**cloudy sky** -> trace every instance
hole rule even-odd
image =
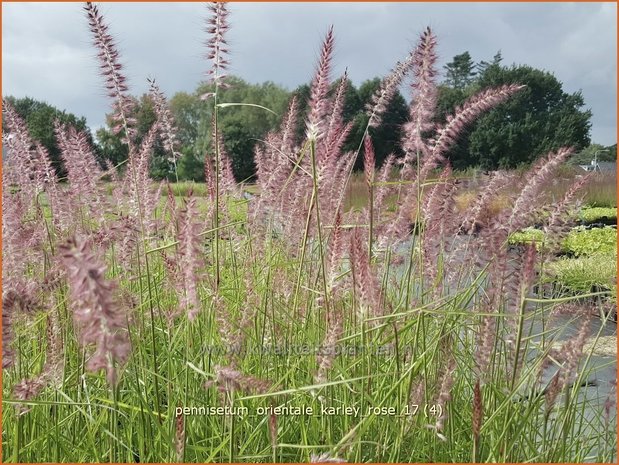
[[[468,50],[475,61],[488,60],[500,49],[506,64],[526,64],[553,72],[569,92],[581,90],[588,108],[593,111],[592,140],[606,145],[616,143],[617,29],[616,3],[238,3],[230,5],[232,28],[228,36],[232,53],[231,72],[251,82],[273,81],[291,89],[311,79],[323,35],[332,23],[336,33],[335,73],[339,75],[347,67],[355,84],[378,75],[385,75],[396,61],[406,56],[424,27],[429,24],[439,36],[440,67],[455,55]],[[85,18],[79,3],[10,3],[2,2],[2,91],[4,95],[30,96],[87,118],[90,127],[102,126],[109,103],[104,96]],[[133,94],[147,91],[146,77],[154,77],[169,96],[178,91],[193,91],[209,66],[203,59],[203,22],[207,12],[203,3],[103,3],[101,8],[118,43]]]

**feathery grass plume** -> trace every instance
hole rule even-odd
[[[179,215],[179,211],[177,206],[176,199],[172,186],[169,182],[166,182],[166,204],[164,210],[169,216],[168,227],[166,231],[167,235],[173,236],[177,236],[180,230]]]
[[[153,184],[150,178],[149,167],[157,134],[157,126],[155,123],[149,130],[142,140],[136,155],[132,157],[132,162],[129,166],[129,172],[124,181],[124,189],[128,191],[129,195],[128,210],[139,225],[144,227],[143,233],[147,235],[154,235],[158,225],[155,216],[156,209],[160,199],[163,183],[159,183],[157,189],[153,189]]]
[[[553,377],[545,391],[546,409],[546,415],[548,416],[554,408],[558,395],[576,379],[578,367],[583,354],[583,349],[590,330],[590,326],[593,315],[591,312],[581,312],[582,316],[582,321],[577,333],[573,337],[563,344],[559,350],[555,352],[558,361],[562,363],[558,370]]]
[[[368,256],[371,261],[373,254],[373,243],[375,234],[374,229],[375,216],[374,201],[374,182],[376,167],[375,152],[369,133],[364,139],[364,158],[363,156],[364,173],[369,201],[369,206],[364,210],[367,210],[368,225]]]
[[[561,200],[553,206],[548,219],[544,227],[545,239],[545,246],[552,250],[557,250],[570,229],[569,224],[569,220],[573,218],[579,204],[577,201],[577,195],[593,178],[594,173],[590,173],[577,179],[569,188]]]
[[[389,195],[394,191],[393,187],[387,184],[389,182],[391,174],[395,165],[395,155],[391,152],[387,157],[376,175],[376,185],[374,189],[374,208],[376,212],[376,217],[380,219],[386,207],[385,202]]]
[[[546,416],[548,417],[554,408],[557,398],[563,387],[560,384],[560,374],[558,371],[552,378],[546,389],[544,396],[545,400]]]
[[[456,189],[455,180],[451,178],[452,174],[451,166],[447,165],[442,172],[428,195],[423,201],[422,207],[424,228],[424,239],[422,243],[423,258],[425,266],[423,272],[429,283],[434,283],[438,277],[439,263],[447,248],[450,237],[454,236],[457,226],[455,221],[453,196]],[[435,292],[440,292],[440,285]]]
[[[102,369],[106,370],[108,382],[113,386],[117,381],[116,366],[127,361],[130,351],[130,347],[126,312],[119,308],[114,295],[117,285],[104,277],[106,267],[93,251],[93,246],[89,241],[80,237],[73,237],[59,247],[59,258],[67,274],[74,320],[78,329],[78,336],[82,346],[95,345],[95,351],[87,362],[87,370],[96,372]]]
[[[238,195],[239,191],[232,165],[232,160],[225,149],[223,143],[220,143],[220,175],[222,190],[222,192],[231,195]]]
[[[488,373],[496,339],[497,317],[499,316],[489,315],[497,312],[496,302],[494,302],[488,298],[483,297],[480,312],[487,314],[482,316],[476,339],[475,361],[478,376],[484,381],[488,380],[491,376]]]
[[[337,353],[337,342],[343,334],[343,324],[342,315],[338,312],[330,312],[327,331],[322,345],[317,353],[316,360],[318,368],[314,376],[314,384],[318,384],[325,383],[328,379],[328,373],[331,369],[335,360]]]
[[[182,280],[183,288],[181,294],[181,305],[187,309],[189,321],[194,321],[198,313],[201,309],[201,304],[198,295],[197,287],[198,277],[198,272],[202,264],[202,255],[200,234],[200,223],[194,220],[200,216],[196,204],[196,199],[190,191],[186,205],[181,214],[178,252],[180,269],[182,270]]]
[[[263,144],[257,144],[255,148],[255,160],[257,171],[257,183],[260,192],[255,201],[252,201],[251,216],[251,225],[257,226],[259,230],[272,229],[279,233],[285,232],[287,224],[294,222],[302,216],[302,212],[294,207],[295,203],[301,201],[295,194],[298,178],[293,172],[294,166],[299,156],[295,143],[295,130],[298,118],[298,102],[297,97],[293,96],[278,131],[267,134]],[[310,188],[310,183],[308,178],[306,187]]]
[[[573,149],[564,147],[555,152],[551,152],[548,156],[537,161],[529,171],[526,183],[518,196],[514,202],[511,214],[506,222],[511,232],[526,226],[536,205],[537,195],[545,183],[548,182],[554,170],[572,155]]]
[[[47,384],[45,379],[38,377],[30,379],[23,379],[13,387],[13,396],[16,400],[25,401],[30,401],[36,398],[43,391]],[[30,407],[19,403],[16,405],[17,415],[24,415],[30,411]]]
[[[447,404],[451,399],[451,390],[455,379],[454,374],[456,367],[456,359],[452,356],[451,356],[442,374],[440,388],[437,399],[435,403],[436,405],[440,406],[440,412],[435,424],[431,425],[431,429],[434,429],[440,439],[446,442],[446,438],[442,433],[444,428],[444,424],[447,418]]]
[[[214,170],[212,165],[211,160],[207,153],[205,153],[204,160],[204,168],[205,182],[207,187],[209,199],[213,202],[215,201],[215,179],[213,174]]]
[[[414,419],[414,413],[419,407],[424,405],[425,388],[425,384],[423,380],[419,380],[412,384],[412,382],[409,391],[410,393],[408,399],[408,403],[410,411],[410,415],[408,419],[410,421]]]
[[[432,157],[437,160],[442,159],[443,155],[451,148],[464,128],[476,119],[483,113],[500,104],[525,87],[526,86],[510,84],[484,90],[468,99],[463,105],[456,108],[455,112],[447,117],[447,121],[442,127],[438,128],[435,136],[432,141]]]
[[[215,133],[215,125],[213,119],[213,130],[212,135],[214,143],[217,144],[216,154],[219,158],[216,162],[215,166],[218,168],[218,172],[213,174],[218,176],[220,193],[220,209],[226,204],[223,201],[225,196],[235,196],[239,194],[239,191],[236,180],[234,176],[231,159],[226,150],[221,132]],[[205,162],[205,171],[207,166]]]
[[[7,172],[6,179],[3,172],[3,183],[7,187],[11,185],[17,185],[31,203],[38,203],[38,195],[42,192],[46,192],[52,211],[59,202],[59,197],[56,174],[52,166],[50,157],[47,151],[40,143],[33,140],[28,130],[26,123],[8,101],[3,99],[2,104],[3,124],[12,137],[8,139],[8,135],[3,134],[3,142],[7,143],[11,155],[3,164]]]
[[[292,167],[292,160],[297,157],[294,153],[294,129],[297,119],[297,100],[294,96],[291,101],[287,115],[284,119],[278,133],[270,133],[266,136],[264,146],[256,145],[254,155],[257,171],[257,182],[260,193],[254,208],[252,208],[252,221],[260,219],[258,223],[261,227],[273,220],[277,221],[275,227],[281,229],[280,206],[280,201],[290,187],[290,178]]]
[[[215,376],[215,380],[206,382],[203,387],[207,389],[213,386],[217,386],[219,392],[224,393],[231,393],[237,391],[247,394],[258,394],[267,393],[272,387],[271,383],[253,376],[245,375],[233,367],[216,365],[214,368]]]
[[[378,281],[371,267],[367,247],[367,243],[363,238],[360,228],[355,228],[351,236],[350,243],[350,257],[351,265],[355,278],[355,288],[360,296],[360,319],[363,320],[369,316],[375,316],[382,315],[381,289]]]
[[[381,247],[393,246],[405,239],[411,231],[411,221],[419,221],[423,218],[417,218],[417,210],[418,202],[423,202],[419,210],[423,211],[424,193],[424,187],[428,181],[428,177],[433,169],[445,162],[444,158],[436,158],[431,155],[424,158],[418,174],[416,173],[407,165],[401,170],[400,179],[404,181],[410,177],[412,182],[407,184],[407,192],[401,192],[406,183],[401,183],[397,190],[399,199],[396,209],[396,216],[383,231],[379,239],[379,243]]]
[[[265,188],[268,184],[269,179],[273,176],[273,172],[277,167],[278,165],[274,156],[274,144],[276,144],[276,136],[272,133],[266,134],[264,147],[260,144],[256,144],[254,151],[254,161],[256,168],[256,173],[257,183]],[[266,202],[267,196],[271,195],[270,189],[267,191],[260,190],[262,203]]]
[[[535,267],[537,259],[537,249],[534,244],[529,244],[526,248],[519,281],[520,285],[520,292],[523,297],[525,297],[534,282],[536,272]]]
[[[10,289],[4,291],[2,302],[2,368],[4,369],[13,366],[15,359],[15,353],[12,347],[14,336],[14,329],[13,325],[16,314],[23,303],[20,294],[14,290]]]
[[[177,165],[177,161],[181,158],[182,154],[177,149],[177,130],[174,118],[169,108],[167,100],[154,79],[149,80],[150,86],[149,93],[153,100],[155,113],[157,118],[156,122],[163,145],[164,149],[168,152],[169,156],[168,161],[172,162],[174,167],[178,182]]]
[[[33,200],[37,193],[44,190],[44,181],[37,162],[37,154],[34,148],[34,143],[30,135],[25,122],[9,102],[9,101],[3,98],[2,103],[3,125],[7,130],[6,134],[3,130],[3,143],[7,144],[10,156],[3,160],[3,182],[5,186],[14,185],[19,186],[21,190],[28,192]],[[10,133],[11,137],[7,137]]]
[[[336,457],[332,456],[329,452],[319,454],[310,454],[310,463],[347,463],[347,461],[343,459]]]
[[[480,190],[475,201],[469,206],[463,214],[463,219],[461,223],[460,230],[462,233],[471,235],[479,231],[482,227],[486,226],[485,212],[496,195],[501,189],[508,185],[512,178],[510,175],[502,171],[496,171],[491,174],[489,179]]]
[[[516,344],[519,320],[523,311],[524,299],[526,298],[535,279],[537,255],[537,247],[533,244],[527,244],[525,254],[520,256],[517,270],[513,270],[509,276],[505,276],[503,282],[508,301],[506,305],[506,314],[505,325],[507,330],[506,341],[508,347],[512,350],[515,360],[508,360],[509,367],[513,374],[514,378],[520,370],[524,355],[521,351],[519,358],[516,349]]]
[[[254,312],[244,312],[241,321],[235,325],[234,320],[224,297],[220,295],[216,295],[212,300],[217,328],[223,345],[226,351],[226,356],[229,368],[237,368],[239,363],[243,357],[245,334],[244,332],[249,324],[253,321]]]
[[[15,359],[15,352],[12,347],[14,336],[13,320],[12,309],[4,302],[6,298],[3,298],[2,315],[2,369],[9,368],[14,365]]]
[[[403,80],[410,70],[414,60],[414,51],[401,62],[397,62],[395,66],[388,76],[383,79],[379,88],[371,97],[366,107],[366,112],[369,117],[368,126],[374,128],[379,127],[382,122],[382,117],[387,110],[389,105]]]
[[[341,155],[332,166],[331,170],[327,170],[319,181],[320,193],[321,217],[326,225],[334,222],[336,213],[344,203],[345,198],[349,181],[349,175],[352,171],[356,158],[356,154],[352,152],[348,152]]]
[[[423,215],[423,219],[426,230],[437,229],[436,225],[441,219],[444,213],[441,208],[446,194],[450,192],[454,186],[454,181],[452,178],[453,170],[448,163],[441,172],[438,178],[433,184],[428,194],[422,199],[421,208],[421,212]]]
[[[434,128],[433,118],[435,114],[438,92],[436,84],[436,77],[438,73],[436,69],[437,56],[435,51],[436,45],[436,37],[429,27],[421,35],[419,42],[413,53],[412,68],[414,77],[412,85],[412,100],[411,100],[409,121],[404,125],[402,147],[405,155],[403,162],[406,170],[415,160],[417,154],[426,155],[428,150],[427,144],[423,135]]]
[[[184,462],[184,458],[186,435],[185,417],[182,413],[177,415],[175,419],[175,435],[174,442],[176,458],[176,462],[180,463]],[[179,407],[183,407],[180,404]]]
[[[307,121],[307,138],[311,140],[317,140],[323,136],[326,130],[325,123],[328,119],[330,108],[328,97],[330,82],[330,77],[334,44],[334,35],[333,26],[330,26],[322,46],[320,60],[314,77],[311,84],[309,104],[310,109]]]
[[[536,244],[526,244],[524,253],[519,255],[516,266],[506,272],[504,282],[505,295],[506,299],[506,316],[505,325],[508,330],[507,341],[513,348],[516,338],[518,322],[524,297],[526,297],[533,283],[535,276],[535,267],[538,256]]]
[[[48,315],[47,320],[47,332],[46,330],[47,339],[46,362],[43,371],[48,378],[48,382],[57,386],[62,385],[62,377],[65,364],[64,355],[64,347],[62,335],[62,329],[60,324],[58,312],[52,310]]]
[[[370,136],[364,137],[364,156],[363,160],[365,180],[368,187],[372,185],[374,181],[376,165],[375,158],[375,153],[373,144],[371,140]]]
[[[479,442],[480,432],[482,424],[483,418],[483,402],[481,389],[480,385],[480,381],[481,380],[477,379],[473,389],[472,416],[472,427],[473,437],[476,444],[480,443]]]
[[[137,133],[135,128],[136,120],[131,115],[134,109],[134,102],[128,94],[127,79],[121,72],[123,67],[119,60],[119,54],[114,40],[109,32],[109,28],[99,11],[97,6],[88,1],[84,7],[89,23],[89,27],[93,37],[93,45],[98,51],[97,57],[99,61],[100,74],[104,77],[107,94],[113,101],[113,110],[111,117],[113,124],[113,132],[117,134],[124,130],[124,141],[130,148]]]
[[[13,389],[13,395],[16,400],[28,401],[33,399],[39,395],[45,388],[51,384],[57,386],[61,384],[64,365],[64,354],[59,324],[56,317],[49,314],[47,320],[47,344],[45,362],[43,368],[39,374],[29,379],[24,379],[15,385]],[[16,404],[18,415],[23,415],[30,411],[30,407],[22,404]]]
[[[351,122],[344,124],[343,113],[348,83],[348,73],[346,69],[341,78],[331,107],[328,125],[325,132],[325,136],[320,142],[318,150],[319,159],[324,158],[329,160],[337,158],[340,155],[342,147],[347,138],[353,126]]]
[[[404,197],[398,201],[396,208],[395,216],[385,227],[381,229],[378,241],[379,248],[384,248],[393,247],[400,242],[404,240],[411,232],[411,221],[413,218],[413,212],[416,212],[418,196],[416,188],[416,183],[404,194]]]
[[[48,233],[46,229],[43,216],[40,212],[40,208],[33,208],[33,200],[29,192],[17,187],[9,181],[11,168],[7,167],[5,162],[2,172],[3,181],[2,198],[2,276],[4,289],[20,289],[35,278],[28,272],[31,266],[39,267],[43,263],[44,257],[44,244],[48,239]]]
[[[489,275],[493,278],[495,284],[491,292],[499,294],[503,292],[507,268],[507,260],[505,244],[510,233],[518,230],[528,225],[538,207],[537,195],[555,168],[561,164],[571,153],[571,149],[561,149],[556,153],[551,153],[548,157],[541,159],[530,169],[526,175],[527,180],[517,196],[510,196],[513,206],[512,210],[506,209],[496,216],[491,224],[479,231],[479,248],[485,252],[476,255],[477,262],[475,266],[482,267],[490,263]]]
[[[298,100],[296,95],[293,95],[289,103],[286,115],[282,120],[282,124],[280,130],[280,135],[281,143],[279,148],[281,152],[288,154],[292,154],[296,143],[295,132],[295,128],[297,127],[298,115]]]
[[[281,213],[283,235],[286,239],[286,248],[294,254],[299,247],[303,237],[298,233],[304,229],[307,218],[312,189],[312,180],[310,176],[296,174],[286,189],[282,191],[278,209]]]
[[[341,223],[342,222],[341,213],[337,211],[334,226],[330,239],[328,260],[327,263],[327,271],[329,287],[332,292],[335,286],[335,282],[344,252],[344,232]]]
[[[59,121],[54,121],[54,130],[63,161],[65,166],[70,187],[71,197],[75,208],[80,209],[84,206],[93,217],[98,218],[100,222],[104,221],[105,204],[106,200],[97,182],[103,174],[99,164],[96,159],[86,133],[76,131],[74,127],[62,125]],[[76,211],[72,210],[68,214],[74,217]]]
[[[604,403],[604,412],[603,414],[606,427],[608,430],[612,408],[617,406],[617,397],[616,393],[617,383],[616,379],[610,381],[611,387],[608,393],[608,395]]]
[[[38,141],[35,144],[35,150],[38,154],[37,158],[45,188],[45,194],[52,216],[52,222],[57,229],[68,229],[72,222],[71,213],[75,208],[70,199],[63,195],[59,188],[57,176],[51,162],[51,157],[47,149]],[[37,198],[35,204],[36,208],[40,210],[42,216],[42,205]],[[43,218],[40,224],[47,222]]]
[[[180,267],[179,260],[175,257],[163,250],[161,254],[161,259],[163,263],[163,268],[165,272],[165,279],[170,289],[174,290],[178,296],[183,293],[183,279]],[[181,309],[174,305],[166,315],[170,324],[179,316],[182,314],[184,309]]]
[[[565,361],[561,369],[561,377],[560,382],[562,386],[566,386],[572,382],[577,376],[577,372],[580,360],[583,354],[583,349],[590,331],[591,322],[593,317],[592,313],[588,312],[583,315],[581,324],[575,336],[562,346],[561,350],[562,356]]]
[[[36,295],[41,292],[40,284],[31,280],[23,279],[18,282],[16,281],[13,288],[7,288],[7,284],[3,284],[5,289],[3,293],[2,302],[2,340],[3,368],[7,368],[14,365],[15,358],[15,352],[11,346],[14,338],[14,324],[18,316],[23,315],[31,315],[41,307],[41,299]]]
[[[102,248],[108,248],[113,246],[116,259],[121,266],[117,268],[124,276],[130,276],[135,270],[132,264],[137,247],[139,238],[139,233],[138,220],[133,216],[125,215],[121,213],[106,227],[102,229],[93,235],[94,243],[100,244]]]
[[[323,171],[326,171],[326,177],[329,177],[329,172],[328,167],[338,166],[337,162],[341,162],[342,159],[351,158],[355,160],[354,152],[342,153],[342,149],[354,126],[353,120],[345,124],[342,118],[340,128],[336,134],[336,136],[323,157],[319,149],[318,155],[326,160],[320,163]],[[346,181],[350,173],[348,171],[343,174],[345,174],[344,178]],[[328,168],[325,170],[324,167]]]
[[[274,451],[278,444],[278,434],[277,415],[273,412],[269,414],[269,419],[268,426],[270,439],[271,443],[271,447],[272,447]]]
[[[67,170],[67,178],[72,187],[82,195],[86,196],[86,199],[90,199],[96,196],[98,189],[96,180],[101,177],[103,173],[89,144],[86,132],[78,132],[74,127],[62,124],[57,119],[54,123],[54,130],[65,166]]]
[[[223,88],[226,86],[224,79],[226,76],[225,72],[230,64],[228,58],[229,53],[225,36],[229,29],[228,18],[229,14],[226,2],[212,2],[207,6],[212,15],[207,21],[206,32],[210,37],[205,44],[208,50],[206,59],[212,61],[212,67],[207,73],[210,78],[210,82],[214,83],[216,87]],[[211,96],[209,93],[202,96],[205,99]]]

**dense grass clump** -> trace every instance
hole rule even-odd
[[[550,254],[558,251],[569,229],[567,221],[588,179],[575,180],[559,197],[546,201],[543,192],[573,150],[561,147],[536,162],[522,179],[505,172],[489,173],[466,203],[457,203],[463,187],[453,174],[446,154],[470,122],[523,89],[518,84],[483,90],[463,104],[439,127],[435,123],[437,89],[436,38],[430,29],[423,31],[414,50],[386,77],[367,111],[369,123],[355,153],[342,151],[352,126],[342,118],[347,79],[331,93],[334,29],[326,33],[310,93],[307,114],[299,114],[300,103],[293,99],[279,129],[256,146],[257,181],[250,194],[235,182],[218,121],[218,110],[233,102],[221,102],[219,90],[226,86],[228,11],[225,3],[210,4],[206,44],[214,93],[202,96],[213,109],[213,153],[205,154],[205,185],[157,185],[147,177],[154,144],[160,143],[177,160],[175,127],[164,96],[151,81],[158,120],[138,144],[132,105],[116,45],[98,8],[89,3],[84,7],[117,128],[129,150],[125,166],[101,170],[84,134],[58,123],[56,133],[68,174],[67,184],[58,183],[46,153],[7,102],[2,102],[10,154],[3,167],[3,461],[8,462],[556,462],[613,461],[616,457],[614,393],[589,389],[593,349],[608,322],[601,308],[613,291],[604,289],[536,296]],[[391,98],[406,76],[412,78],[409,122],[404,127],[402,160],[390,157],[377,168],[369,128],[379,126]],[[547,249],[509,248],[509,236],[533,224],[543,229]],[[361,155],[365,169],[355,188],[365,190],[367,203],[345,206],[354,165]],[[299,140],[294,129],[301,117],[306,122],[306,136]],[[509,208],[495,207],[498,195]]]
[[[589,207],[582,210],[580,214],[580,218],[583,222],[587,223],[591,223],[602,220],[615,220],[616,223],[617,215],[617,207]]]
[[[613,227],[608,227],[589,229],[584,229],[581,227],[572,229],[565,239],[563,247],[565,251],[576,256],[604,254],[611,255],[617,251],[617,230]]]

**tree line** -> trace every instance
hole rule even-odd
[[[570,145],[581,151],[590,145],[591,111],[586,109],[582,93],[565,93],[561,83],[552,73],[523,65],[504,66],[500,51],[489,61],[474,62],[468,51],[456,56],[444,66],[444,78],[438,88],[436,122],[443,123],[456,108],[481,89],[514,83],[527,85],[525,89],[475,122],[447,156],[455,169],[478,167],[484,169],[511,168],[528,164],[551,150]],[[271,112],[255,106],[231,106],[220,109],[218,125],[224,140],[224,145],[232,161],[234,174],[238,181],[251,181],[255,175],[253,153],[255,144],[263,140],[268,132],[278,127],[292,97],[296,96],[302,116],[307,111],[310,88],[308,84],[302,85],[291,92],[272,82],[251,84],[238,77],[228,77],[226,90],[220,91],[219,102],[248,103],[268,108]],[[162,146],[156,146],[149,171],[154,179],[204,180],[204,157],[212,152],[212,128],[213,102],[200,97],[214,90],[202,82],[192,93],[178,92],[169,99],[169,106],[176,123],[180,157],[174,164]],[[9,98],[16,110],[26,121],[33,136],[46,147],[60,176],[65,175],[53,132],[53,119],[74,125],[78,130],[88,130],[84,119],[29,98]],[[376,152],[377,166],[390,154],[401,155],[400,146],[403,125],[408,119],[408,103],[399,91],[390,104],[380,127],[370,129]],[[353,128],[346,142],[345,150],[356,151],[368,121],[366,107],[382,81],[378,77],[361,83],[358,88],[348,80],[344,106],[344,121],[352,123]],[[112,131],[113,122],[108,119],[108,125],[96,131],[95,146],[99,159],[113,165],[121,164],[127,157],[127,148],[122,142],[122,135]],[[156,119],[154,101],[148,93],[134,99],[138,138],[144,137]],[[300,143],[305,130],[304,119],[300,117],[296,132]],[[334,82],[331,91],[336,92],[339,82]],[[362,168],[360,156],[356,168]],[[611,147],[603,156],[613,153]]]

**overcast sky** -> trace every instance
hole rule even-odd
[[[587,107],[593,111],[592,141],[607,145],[616,143],[617,33],[616,3],[234,3],[229,6],[231,27],[228,37],[232,54],[231,72],[253,83],[270,80],[291,89],[311,79],[323,36],[331,23],[336,27],[335,75],[347,68],[355,85],[377,75],[384,76],[397,61],[406,55],[425,26],[430,25],[438,36],[441,67],[455,55],[468,50],[475,61],[488,60],[500,49],[506,64],[526,64],[553,72],[569,92],[582,91]],[[4,95],[29,96],[87,118],[90,127],[101,126],[110,107],[103,91],[81,3],[10,3],[2,2],[2,90]],[[204,3],[103,3],[100,7],[120,48],[122,60],[133,94],[147,91],[146,77],[155,77],[168,96],[178,91],[193,91],[209,66],[203,59],[203,21],[207,14]]]

